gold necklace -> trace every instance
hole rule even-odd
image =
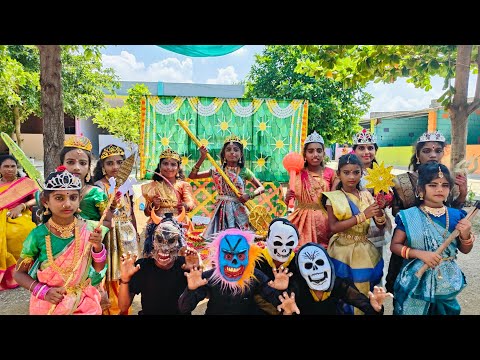
[[[449,231],[449,216],[448,211],[445,212],[446,218],[445,232],[444,230],[442,234],[442,232],[443,228],[439,225],[434,222],[429,213],[425,211],[426,210],[422,207],[420,207],[421,211],[425,214],[429,222],[434,226],[444,239],[445,239]]]
[[[80,253],[80,246],[81,244],[79,232],[79,227],[75,225],[77,225],[77,220],[76,217],[74,221],[75,227],[74,248],[74,252],[72,261],[70,266],[63,268],[58,266],[55,262],[53,257],[51,239],[50,234],[50,230],[47,226],[49,233],[45,236],[46,250],[48,262],[51,267],[64,278],[70,274],[76,266],[76,261],[77,263]]]
[[[436,217],[439,217],[445,214],[446,212],[446,207],[444,206],[437,208],[429,207],[425,205],[423,205],[423,208],[427,213],[432,215]]]
[[[48,221],[49,226],[52,227],[60,233],[60,237],[64,239],[71,237],[74,235],[74,231],[76,224],[75,220],[71,223],[67,225],[62,225],[55,223],[51,217]]]

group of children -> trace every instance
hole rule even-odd
[[[204,269],[197,251],[186,246],[186,235],[193,227],[186,213],[196,206],[191,187],[182,171],[180,154],[169,148],[162,152],[151,182],[141,186],[146,203],[144,213],[148,218],[144,248],[141,254],[131,195],[112,189],[111,178],[118,178],[126,154],[121,147],[110,145],[102,149],[92,178],[89,170],[92,162],[91,143],[85,136],[68,138],[60,158],[61,167],[47,177],[43,191],[35,193],[41,224],[30,231],[23,245],[11,283],[15,282],[31,291],[30,314],[130,314],[133,297],[141,293],[142,314],[190,314],[201,300],[208,298],[207,314],[382,314],[384,298],[394,295],[394,314],[460,314],[460,307],[455,297],[465,285],[465,278],[455,262],[457,252],[467,253],[471,251],[474,239],[470,222],[461,208],[466,196],[466,176],[457,173],[455,179],[441,162],[445,138],[437,132],[423,134],[416,143],[414,171],[395,178],[392,202],[378,201],[365,186],[366,169],[372,168],[378,148],[374,135],[365,130],[353,136],[353,152],[340,157],[337,172],[324,165],[325,148],[322,136],[315,132],[308,136],[303,147],[304,167],[297,176],[294,190],[287,190],[285,200],[296,199],[295,211],[286,218],[277,218],[270,222],[263,250],[256,242],[245,203],[264,192],[262,184],[246,166],[240,138],[233,136],[226,139],[220,154],[222,172],[215,167],[207,171],[198,171],[209,151],[200,146],[200,158],[189,175],[190,179],[213,178],[218,194],[211,220],[203,235],[208,242],[210,269]],[[385,209],[391,205],[396,225],[390,245],[392,253],[387,280],[387,291],[382,288],[384,245],[388,243],[392,224]],[[25,190],[23,205],[5,208],[16,214],[16,209],[25,210],[34,203],[33,194]],[[437,250],[456,228],[460,235],[441,253]],[[424,263],[429,267],[419,279],[415,274]],[[251,182],[256,191],[245,192],[246,181]],[[11,182],[8,172],[2,176]]]

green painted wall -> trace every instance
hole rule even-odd
[[[375,126],[375,133],[377,136],[377,143],[381,148],[386,147],[411,146],[428,128],[428,116],[426,114],[421,116],[404,118],[396,118],[382,119],[380,123]]]

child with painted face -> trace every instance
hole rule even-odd
[[[358,290],[367,296],[369,291],[373,290],[374,285],[378,284],[382,278],[384,262],[381,255],[367,236],[372,216],[378,228],[382,228],[385,222],[385,214],[368,190],[360,190],[359,182],[362,176],[362,163],[355,154],[347,154],[339,158],[337,174],[340,180],[337,190],[323,193],[322,202],[326,207],[328,215],[330,229],[334,234],[330,240],[328,252],[332,259],[338,276],[353,281]],[[344,312],[349,313],[361,314],[360,310],[346,307]]]
[[[262,271],[254,267],[261,250],[254,242],[254,234],[233,228],[222,231],[218,234],[214,241],[209,244],[210,254],[210,263],[215,264],[214,268],[202,273],[201,269],[193,268],[189,273],[185,273],[188,285],[178,300],[181,313],[191,312],[199,302],[207,298],[209,299],[205,315],[249,315],[258,314],[258,309],[254,298],[256,294],[260,294],[265,300],[276,306],[280,304],[278,297],[283,290],[287,289],[290,276],[287,269],[274,271],[274,280],[269,279]]]
[[[300,237],[298,230],[294,224],[284,218],[275,218],[270,222],[267,235],[265,248],[261,252],[259,260],[256,264],[256,268],[262,271],[268,277],[273,281],[276,272],[285,270],[286,268],[293,277],[297,273],[297,267],[294,260],[295,256],[294,250],[298,247]],[[261,314],[279,315],[279,311],[270,303],[262,298],[260,295],[256,295],[255,300],[261,310]]]
[[[178,298],[188,284],[184,275],[184,271],[200,266],[199,254],[193,249],[184,247],[185,242],[183,226],[176,221],[171,213],[167,213],[158,225],[151,223],[147,225],[144,249],[144,258],[137,260],[137,255],[129,252],[121,256],[120,273],[119,306],[122,314],[126,314],[136,294],[141,294],[142,309],[138,315],[171,315],[180,314],[178,307]],[[184,313],[191,314],[191,312]]]
[[[466,285],[465,277],[455,260],[459,251],[465,254],[469,253],[473,246],[474,236],[471,231],[471,222],[465,218],[466,211],[448,207],[444,204],[454,183],[447,166],[433,162],[418,166],[417,206],[400,211],[395,218],[397,224],[391,244],[390,250],[404,259],[402,267],[394,285],[395,300],[394,307],[394,315],[459,315],[461,309],[456,297]],[[461,233],[440,255],[435,252],[456,228]],[[415,274],[425,263],[429,267],[420,279]]]
[[[283,295],[280,299],[283,304],[278,308],[283,310],[285,315],[295,313],[303,315],[332,315],[343,314],[340,302],[353,306],[368,315],[383,314],[383,303],[385,298],[392,295],[376,285],[373,290],[368,292],[368,297],[359,291],[351,280],[337,276],[332,260],[325,249],[320,245],[313,243],[309,243],[302,246],[295,256],[295,263],[301,276],[297,276],[291,280],[290,288],[292,293]],[[296,310],[293,303],[297,306]]]
[[[44,315],[48,314],[59,315],[77,314],[100,315],[102,311],[100,303],[100,294],[95,285],[100,283],[105,274],[106,268],[106,250],[101,241],[109,229],[103,226],[97,227],[97,221],[85,220],[76,215],[79,209],[81,182],[79,178],[66,171],[65,167],[61,166],[47,177],[43,191],[40,197],[42,205],[42,224],[31,231],[24,243],[14,277],[17,282],[32,293],[30,300],[30,314]]]
[[[249,211],[245,205],[246,202],[263,193],[265,190],[261,183],[254,175],[252,171],[245,166],[244,149],[240,137],[233,135],[225,139],[220,155],[223,170],[241,194],[238,198],[234,192],[216,169],[212,168],[207,171],[199,172],[200,167],[207,156],[208,151],[205,146],[200,147],[199,150],[201,155],[188,177],[192,179],[213,178],[218,195],[213,213],[212,218],[203,235],[206,239],[210,240],[220,231],[235,227],[245,231],[253,230],[248,219]],[[256,189],[252,192],[246,192],[246,181],[249,181]]]

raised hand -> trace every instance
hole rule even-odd
[[[129,251],[127,254],[123,253],[120,259],[120,278],[121,278],[123,282],[128,282],[135,273],[140,270],[140,266],[138,263],[135,267],[135,262],[137,258],[137,254],[131,255],[133,254]]]
[[[293,190],[288,189],[286,193],[285,199],[285,203],[289,204],[290,199],[294,199],[296,198],[295,191]]]
[[[281,304],[277,306],[277,309],[280,313],[283,309],[283,315],[292,315],[294,311],[295,313],[300,314],[300,311],[295,301],[295,295],[293,291],[290,296],[289,296],[287,292],[283,292],[283,295],[279,295],[279,299],[281,302]]]
[[[182,247],[179,251],[179,256],[184,256],[185,258],[185,264],[183,264],[181,268],[184,270],[191,271],[194,267],[202,269],[202,267],[200,264],[200,260],[198,252],[193,248],[189,247]]]
[[[208,150],[203,144],[199,149],[200,153],[200,159],[204,160],[207,156]]]
[[[278,269],[276,268],[273,269],[273,273],[275,278],[273,281],[271,279],[268,283],[269,286],[277,290],[284,290],[288,288],[289,280],[289,278],[294,274],[290,272],[288,272],[288,268],[284,268],[281,265]]]
[[[246,193],[242,194],[242,195],[238,197],[239,201],[243,204],[247,202],[249,199],[250,201],[250,197],[248,193]]]
[[[187,286],[189,290],[194,290],[198,288],[207,284],[209,280],[205,279],[202,279],[202,270],[201,268],[193,267],[193,269],[189,272],[185,272],[184,274],[187,278]]]
[[[375,311],[380,312],[382,308],[384,301],[386,297],[390,297],[393,298],[394,296],[383,288],[382,287],[374,286],[374,289],[373,294],[370,290],[368,293],[368,298],[369,296],[371,306],[373,307]]]
[[[374,216],[382,216],[383,214],[382,210],[379,205],[376,202],[372,204],[364,210],[365,217],[368,219],[373,217]]]
[[[98,228],[91,232],[91,233],[88,240],[92,245],[95,251],[96,252],[100,252],[102,249],[102,241],[103,237],[100,228]]]

